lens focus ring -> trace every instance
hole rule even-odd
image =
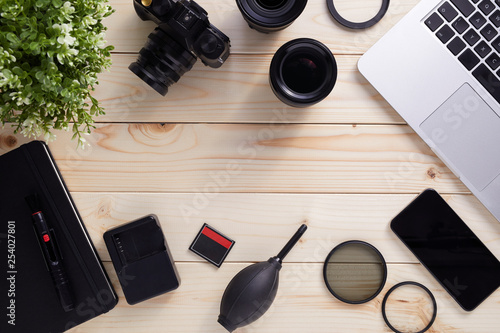
[[[177,82],[183,74],[190,70],[196,61],[196,57],[169,36],[163,31],[157,27],[148,37],[146,45],[141,49],[137,61],[130,65],[129,69],[135,74],[159,93],[165,97],[169,86]]]
[[[281,30],[289,26],[302,12],[307,4],[307,0],[236,0],[236,2],[240,11],[250,27],[258,31],[266,33]]]

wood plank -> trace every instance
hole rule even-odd
[[[270,34],[263,34],[249,28],[238,9],[234,0],[200,0],[196,1],[208,12],[210,22],[231,38],[231,54],[251,53],[272,54],[282,45],[289,40],[302,37],[314,38],[323,42],[336,54],[362,54],[377,40],[381,37],[413,7],[419,1],[415,0],[392,0],[388,11],[384,18],[377,24],[369,29],[361,30],[351,30],[343,27],[336,23],[329,13],[325,1],[309,1],[304,11],[292,25],[281,32]],[[110,44],[115,46],[115,52],[138,52],[145,44],[148,36],[156,26],[153,22],[142,22],[136,14],[131,0],[111,0],[110,3],[116,11],[105,22],[109,29],[105,37]],[[347,19],[360,21],[374,15],[380,7],[380,0],[355,1],[349,0],[334,0],[340,11]]]
[[[268,123],[272,121],[279,123],[362,123],[404,124],[404,120],[393,109],[360,74],[356,66],[359,56],[337,56],[337,63],[339,71],[337,83],[331,94],[324,101],[305,109],[288,107],[274,96],[269,83],[269,66],[272,57],[268,55],[234,55],[220,69],[212,69],[197,63],[192,70],[184,75],[179,82],[170,87],[166,96],[162,96],[147,85],[128,69],[129,64],[136,61],[137,55],[113,54],[113,68],[99,76],[100,83],[93,95],[106,110],[106,115],[96,118],[97,122],[177,122]]]
[[[239,125],[119,124],[100,124],[89,138],[91,146],[85,150],[75,150],[75,142],[70,140],[71,134],[62,132],[56,141],[49,146],[71,191],[93,192],[97,191],[140,192],[200,192],[204,191],[239,192],[346,193],[417,193],[430,186],[444,193],[468,192],[464,186],[431,151],[425,143],[407,126],[287,125],[281,126],[272,123],[264,125]],[[6,149],[14,148],[25,139],[12,138],[11,129],[7,128],[0,132],[5,142],[15,143]],[[220,188],[213,180],[218,177],[227,177],[228,181]]]
[[[87,193],[75,192],[73,198],[102,260],[110,260],[102,236],[106,230],[149,214],[155,214],[159,220],[173,256],[176,261],[204,261],[188,249],[203,223],[207,223],[237,242],[226,259],[227,262],[249,262],[263,260],[277,254],[301,224],[306,223],[309,227],[300,242],[287,258],[287,262],[322,262],[333,247],[347,240],[358,239],[370,242],[381,251],[387,261],[393,263],[417,263],[416,259],[397,238],[389,228],[391,219],[412,201],[415,195],[380,195],[272,194],[224,193],[209,195],[205,193],[190,194],[186,193],[154,194],[138,193]],[[471,195],[445,195],[444,197],[482,241],[500,258],[500,223]]]
[[[421,265],[409,264],[398,265],[394,264],[388,266],[388,279],[384,289],[373,301],[360,305],[344,304],[330,295],[323,282],[321,264],[300,263],[284,265],[280,274],[280,287],[274,303],[266,314],[251,325],[237,330],[238,333],[295,332],[362,332],[390,332],[383,322],[381,311],[381,302],[388,289],[397,283],[407,280],[412,280],[422,283],[430,289],[436,298],[438,309],[437,318],[430,332],[483,332],[488,333],[495,332],[500,324],[500,294],[498,290],[472,313],[464,312],[426,271]],[[217,322],[220,300],[227,284],[236,273],[247,264],[225,264],[218,270],[209,264],[177,263],[182,282],[178,290],[132,306],[128,305],[124,299],[111,265],[107,263],[106,268],[111,275],[120,298],[120,302],[115,309],[70,331],[71,333],[130,332],[188,332],[221,333],[226,331]],[[406,310],[407,304],[390,304]],[[421,309],[418,316],[409,311],[408,315],[413,318],[421,316]],[[88,310],[88,304],[81,304],[81,310]],[[419,297],[420,302],[426,301],[424,297]]]

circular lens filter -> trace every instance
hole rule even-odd
[[[387,11],[389,7],[390,0],[382,0],[382,4],[380,9],[376,15],[371,19],[367,21],[363,22],[353,22],[348,20],[341,16],[335,7],[334,0],[327,0],[327,4],[330,12],[334,19],[339,23],[344,26],[348,28],[355,29],[363,29],[368,28],[379,22],[383,18]]]
[[[359,304],[367,302],[376,297],[384,287],[387,276],[387,268],[386,263],[381,253],[374,247],[368,243],[362,241],[354,240],[342,243],[337,246],[330,252],[325,261],[323,272],[325,283],[330,292],[338,299],[344,302],[352,304]]]
[[[386,294],[382,303],[382,312],[384,320],[389,328],[397,333],[422,333],[427,331],[433,324],[437,314],[437,305],[434,297],[428,288],[419,283],[410,281],[406,281],[393,286]]]

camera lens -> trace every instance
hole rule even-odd
[[[284,58],[282,71],[284,83],[292,90],[301,93],[310,93],[318,89],[324,81],[326,77],[326,63],[317,58],[315,55],[304,53],[300,53],[289,56],[285,60]]]
[[[137,61],[130,65],[129,69],[135,74],[164,97],[168,91],[168,87],[178,81],[182,75],[189,71],[197,60],[195,56],[181,45],[168,36],[163,30],[156,28],[149,36],[146,45],[141,49]]]
[[[256,0],[258,4],[262,7],[266,9],[274,9],[282,7],[286,2],[286,0]]]
[[[238,7],[244,18],[246,20],[250,27],[258,31],[266,33],[281,30],[289,26],[302,12],[306,6],[307,0],[236,0]]]
[[[272,60],[270,68],[270,83],[274,93],[279,99],[290,106],[299,107],[304,107],[312,105],[324,99],[331,91],[335,84],[337,76],[337,67],[335,59],[330,50],[323,44],[316,40],[305,38],[301,38],[288,42],[278,49]]]

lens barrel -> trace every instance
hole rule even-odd
[[[192,68],[197,59],[194,55],[177,42],[167,35],[164,31],[157,27],[148,37],[147,43],[140,51],[139,56],[136,62],[130,64],[129,69],[135,74],[164,97],[168,91],[168,87],[178,81],[180,77]]]
[[[273,58],[270,67],[270,84],[273,91],[278,98],[284,103],[294,107],[306,107],[319,102],[328,96],[332,90],[336,82],[337,76],[337,65],[334,57],[330,50],[323,44],[317,40],[306,38],[300,38],[288,42],[278,49]]]
[[[237,6],[250,27],[260,32],[267,33],[284,29],[293,23],[293,22],[302,12],[307,4],[307,0],[236,0]]]

